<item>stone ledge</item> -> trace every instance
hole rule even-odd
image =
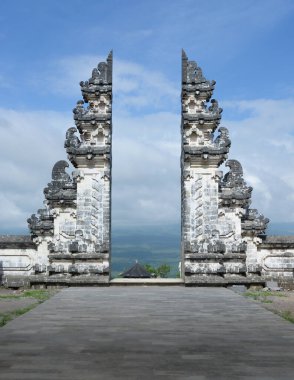
[[[3,283],[4,287],[9,288],[28,288],[30,284],[29,277],[30,276],[18,276],[12,275],[14,276],[4,276],[3,281]]]
[[[37,249],[37,248],[36,244],[32,241],[30,236],[28,235],[0,235],[0,249],[4,249],[8,248],[9,249],[29,249],[27,248]]]
[[[259,248],[274,249],[286,249],[293,248],[294,250],[294,236],[266,236],[263,240],[261,244],[260,243]]]
[[[266,281],[259,276],[249,275],[248,277],[231,274],[226,274],[225,277],[214,275],[197,275],[185,276],[185,286],[220,286],[235,285],[233,284],[240,285],[264,285]]]
[[[246,254],[244,253],[229,253],[225,254],[217,253],[207,253],[203,254],[191,253],[190,254],[186,253],[185,255],[185,259],[196,260],[203,260],[203,259],[207,260],[211,260],[213,261],[221,259],[227,259],[229,260],[234,259],[246,259]]]
[[[74,254],[76,253],[70,254],[65,254],[61,253],[61,254],[56,253],[54,254],[50,254],[48,255],[49,259],[60,260],[88,260],[105,259],[109,259],[109,254],[102,254],[96,253],[92,254],[82,253]]]
[[[48,276],[37,275],[33,276],[30,276],[29,279],[31,285],[48,285],[71,286],[109,286],[109,276],[89,276],[83,275],[67,277],[63,276]]]

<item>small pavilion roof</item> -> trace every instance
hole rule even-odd
[[[133,265],[133,266],[125,271],[122,275],[123,278],[150,278],[151,276],[149,272],[141,265],[137,262]]]

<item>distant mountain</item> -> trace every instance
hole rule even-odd
[[[176,277],[178,271],[178,267],[180,259],[180,225],[172,225],[168,226],[154,226],[115,227],[112,230],[112,276],[116,276],[131,266],[137,259],[140,264],[150,264],[154,266],[157,266],[161,264],[169,264],[172,269],[170,276]]]

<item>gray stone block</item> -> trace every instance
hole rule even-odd
[[[282,289],[278,284],[278,282],[276,281],[267,281],[266,280],[265,285],[268,290],[275,291],[281,291]]]

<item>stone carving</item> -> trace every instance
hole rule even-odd
[[[252,187],[247,186],[243,178],[243,170],[241,165],[239,161],[230,159],[226,162],[225,166],[227,166],[230,168],[229,172],[225,174],[223,180],[220,184],[220,191],[219,195],[220,199],[220,205],[223,207],[239,207],[246,208],[251,204],[251,199]]]
[[[216,82],[214,81],[208,81],[203,75],[202,70],[195,61],[188,61],[186,53],[182,50],[182,77],[183,89],[186,89],[185,85],[194,85],[193,90],[195,90],[195,95],[201,95],[197,89],[200,88],[206,91],[206,95],[210,97],[213,89]]]
[[[237,242],[233,243],[231,247],[232,254],[233,253],[244,253],[246,252],[247,244],[245,241],[243,241],[239,243]]]
[[[82,230],[76,230],[75,236],[76,240],[72,241],[69,246],[69,251],[72,253],[78,253],[87,252],[87,246],[84,240],[84,235]]]
[[[211,238],[207,247],[207,251],[210,253],[225,253],[226,251],[226,247],[224,243],[219,237],[219,232],[218,230],[214,230],[213,229]]]
[[[41,252],[47,254],[42,263],[36,263],[34,270],[36,278],[30,281],[41,282],[38,276],[42,275],[42,281],[52,283],[52,278],[58,278],[58,283],[71,284],[76,282],[80,284],[108,282],[109,278],[110,222],[110,192],[111,170],[111,135],[112,125],[111,121],[112,83],[112,53],[110,53],[106,62],[101,62],[93,69],[91,78],[87,81],[80,83],[84,100],[79,100],[73,111],[73,115],[76,127],[72,127],[67,130],[64,146],[69,159],[77,169],[71,177],[65,170],[70,166],[66,161],[62,160],[55,164],[52,171],[52,180],[43,191],[48,209],[39,211],[38,217],[33,214],[28,220],[31,233]],[[84,276],[79,280],[75,280],[80,276]]]
[[[189,61],[187,67],[187,83],[205,83],[206,81],[206,80],[203,75],[202,72],[201,68],[196,65],[198,64],[194,61]]]
[[[243,187],[245,183],[243,177],[243,170],[241,164],[236,160],[231,159],[226,162],[225,166],[229,167],[230,171],[225,175],[223,181],[226,185],[226,187],[233,187],[231,188],[238,187]]]
[[[44,190],[44,195],[51,207],[62,204],[67,205],[72,205],[76,200],[76,184],[72,180],[68,173],[64,170],[70,165],[65,161],[62,160],[57,162],[54,166],[52,170],[52,180],[47,186]]]
[[[97,67],[98,68],[94,68],[92,72],[92,78],[94,82],[98,82],[100,84],[106,84],[107,82],[107,69],[108,67],[106,63],[104,62],[100,62]]]
[[[107,62],[102,62],[98,64],[97,68],[93,69],[91,78],[87,81],[81,81],[80,84],[84,100],[87,102],[92,99],[96,99],[101,93],[111,93],[112,89],[112,53],[111,51],[107,58]]]
[[[42,264],[35,264],[34,266],[34,270],[36,274],[42,273],[46,272],[46,265]]]
[[[267,227],[268,222],[269,224],[269,219],[264,217],[264,215],[257,213],[259,212],[255,209],[248,209],[246,213],[242,219],[242,228],[244,232],[253,234],[254,235],[260,235],[264,234]]]
[[[229,133],[228,129],[224,127],[220,127],[218,131],[219,131],[220,134],[216,138],[214,143],[216,147],[221,148],[225,148],[226,153],[228,152],[231,145],[231,141],[229,137]]]
[[[72,127],[68,129],[66,133],[66,138],[64,146],[66,148],[72,147],[74,148],[78,148],[81,144],[81,143],[79,139],[75,134],[77,131],[77,129],[73,127]]]
[[[214,89],[215,81],[208,81],[195,61],[189,61],[184,51],[182,61],[182,156],[181,160],[182,174],[182,245],[184,250],[183,265],[185,272],[185,281],[190,284],[200,284],[204,283],[223,284],[261,282],[259,266],[255,260],[246,263],[246,255],[248,244],[255,244],[251,237],[255,237],[265,230],[268,220],[262,216],[253,215],[249,208],[251,201],[252,187],[248,186],[243,178],[243,172],[241,164],[236,160],[229,159],[225,164],[230,169],[223,177],[218,168],[227,158],[231,143],[228,130],[224,126],[217,129],[221,120],[222,110],[215,99],[210,100]],[[213,136],[218,129],[218,136]]]
[[[38,215],[37,217],[34,213],[29,219],[28,217],[27,221],[31,234],[33,237],[41,235],[43,236],[45,235],[49,235],[49,236],[53,235],[53,230],[54,226],[53,217],[50,213],[48,209],[39,209],[38,211]]]
[[[211,105],[208,109],[209,112],[213,115],[220,115],[223,111],[223,109],[218,106],[218,101],[214,99],[211,100]]]
[[[78,102],[77,100],[77,104],[76,106],[73,110],[74,117],[75,119],[75,115],[83,115],[85,113],[84,104],[85,102],[83,100],[79,100]]]
[[[269,220],[250,207],[252,188],[244,182],[242,166],[237,160],[230,159],[225,163],[229,170],[224,176],[218,167],[227,159],[231,143],[227,128],[220,126],[222,109],[212,97],[216,81],[208,81],[195,61],[190,61],[183,50],[182,59],[182,153],[181,157],[182,201],[182,271],[186,285],[262,285],[266,279],[275,278],[293,289],[294,237],[266,237],[265,232]],[[70,161],[76,169],[71,176],[65,171],[69,166],[66,161],[58,161],[53,168],[51,181],[44,190],[45,206],[27,220],[32,237],[0,237],[0,248],[21,250],[14,255],[3,253],[4,260],[9,260],[8,271],[18,276],[20,272],[24,273],[22,280],[6,279],[6,284],[57,285],[77,285],[104,284],[109,282],[110,236],[112,109],[112,51],[105,62],[101,62],[94,68],[90,80],[80,83],[83,100],[79,100],[73,110],[75,127],[68,128],[64,145]]]
[[[200,248],[200,246],[197,242],[197,241],[193,240],[195,241],[185,241],[184,246],[185,252],[188,253],[194,253],[194,254],[199,252]]]
[[[74,128],[70,128],[66,135],[65,146],[68,157],[74,167],[94,167],[101,166],[105,162],[109,165],[111,154],[111,132],[112,106],[112,53],[110,53],[106,62],[99,63],[97,68],[93,69],[92,76],[88,81],[80,83],[84,100],[78,101],[76,106],[73,110],[75,124],[81,136],[81,141],[75,134],[76,132]]]

